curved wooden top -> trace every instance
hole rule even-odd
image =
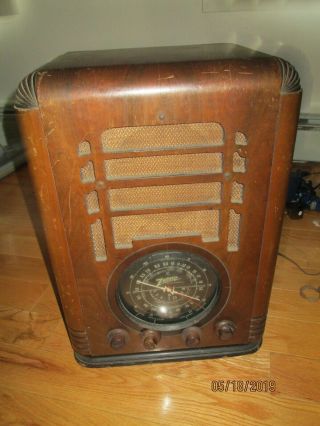
[[[195,75],[198,74],[197,79],[205,86],[210,85],[210,91],[214,85],[231,90],[234,85],[241,87],[239,79],[245,88],[250,80],[251,85],[271,85],[283,94],[301,90],[299,76],[294,67],[285,60],[268,55],[240,46],[232,44],[206,44],[208,45],[181,46],[77,52],[70,52],[58,57],[51,62],[24,78],[17,89],[15,108],[21,110],[37,108],[39,101],[44,103],[47,98],[62,96],[59,88],[58,93],[54,85],[60,86],[59,82],[64,81],[64,91],[68,91],[70,96],[82,97],[81,92],[86,92],[89,84],[92,88],[91,96],[95,96],[95,85],[99,86],[99,97],[104,90],[108,90],[110,95],[111,79],[114,84],[118,84],[117,95],[125,95],[124,91],[135,86],[141,74],[148,75],[146,82],[150,90],[160,90],[165,93],[166,79],[171,91],[175,85],[175,90],[182,85],[195,83]],[[175,79],[176,72],[181,75],[179,79]],[[185,68],[185,73],[178,72]],[[119,74],[124,77],[119,81]],[[165,70],[165,75],[160,74]],[[193,74],[192,80],[189,75]]]

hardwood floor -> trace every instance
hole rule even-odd
[[[42,256],[30,215],[35,218],[32,193],[26,170],[24,168],[0,182],[0,415],[0,425],[139,425],[167,424],[190,425],[316,425],[320,424],[320,338],[320,301],[311,303],[300,297],[299,288],[307,283],[320,287],[320,276],[306,276],[284,258],[278,258],[266,330],[263,345],[257,353],[240,357],[199,361],[97,369],[86,369],[75,362]],[[314,221],[320,224],[320,214],[307,212],[303,220],[293,221],[286,218],[283,227],[280,251],[295,260],[309,272],[320,271],[320,227],[315,225]],[[276,382],[276,392],[212,392],[211,387],[212,380],[272,380]],[[41,232],[38,223],[33,218],[36,231]]]

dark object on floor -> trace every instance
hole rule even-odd
[[[288,192],[287,196],[286,209],[288,216],[292,219],[301,219],[303,216],[303,211],[307,209],[312,210],[320,211],[320,197],[317,196],[316,190],[320,185],[313,187],[312,181],[304,179],[312,174],[305,171],[297,170],[290,173]]]

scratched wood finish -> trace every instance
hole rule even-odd
[[[115,286],[111,285],[110,276],[124,259],[140,250],[166,243],[185,243],[199,247],[218,257],[227,269],[230,282],[225,288],[231,289],[219,311],[212,311],[208,321],[201,323],[201,346],[207,348],[229,345],[258,345],[263,331],[268,305],[278,242],[288,174],[301,96],[300,86],[295,81],[296,72],[287,64],[274,57],[255,54],[242,48],[238,55],[215,56],[219,46],[203,47],[150,51],[78,53],[68,54],[48,65],[34,75],[35,94],[31,105],[20,108],[19,118],[37,191],[51,258],[70,338],[76,352],[82,355],[99,356],[151,352],[143,344],[140,329],[124,321],[114,308]],[[108,188],[146,185],[162,186],[170,183],[222,181],[223,186],[219,220],[220,238],[218,242],[206,242],[199,236],[136,239],[130,248],[116,249],[112,236],[112,216],[128,216],[128,212],[111,212],[107,197]],[[173,125],[218,122],[224,130],[224,144],[220,147],[206,147],[143,153],[104,154],[100,136],[109,128]],[[178,159],[180,154],[219,152],[223,155],[223,174],[202,176],[144,178],[114,182],[106,178],[104,163],[106,158],[124,158],[169,155]],[[98,263],[92,254],[90,227],[97,219],[102,222],[108,259]],[[230,209],[241,215],[239,251],[227,251]],[[186,345],[180,333],[164,333],[155,351],[185,349]],[[105,337],[111,329],[127,328],[129,340],[122,348],[114,349]],[[230,320],[234,321],[236,331],[226,343],[215,330],[219,321]],[[100,202],[100,211],[89,216],[85,206],[84,197],[92,190],[97,192]],[[236,205],[231,202],[230,189],[234,181],[244,185],[244,202]],[[95,182],[80,183],[80,171],[90,160],[95,167]],[[235,153],[245,159],[247,167],[246,173],[237,173],[232,166]],[[188,208],[174,207],[158,209],[154,213],[208,209],[214,208],[206,206]],[[90,156],[78,156],[78,146],[84,140],[91,144]],[[241,132],[249,139],[246,146],[235,146],[236,132]],[[31,76],[17,93],[24,94],[32,89]],[[130,214],[146,214],[152,212],[138,210]]]
[[[100,369],[85,369],[74,362],[67,335],[46,269],[34,229],[39,227],[26,168],[0,182],[0,202],[2,206],[0,220],[0,425],[118,425],[157,425],[161,424],[198,425],[216,424],[227,425],[318,425],[320,413],[319,381],[320,377],[320,343],[317,337],[320,324],[319,303],[308,303],[299,296],[299,287],[307,283],[319,286],[319,277],[305,276],[283,258],[278,258],[264,342],[260,351],[255,354],[235,358]],[[279,250],[295,259],[309,272],[320,271],[320,230],[312,221],[320,221],[319,214],[307,212],[303,220],[295,221],[285,218]],[[277,384],[276,393],[213,393],[210,388],[211,380],[265,380],[273,378]]]

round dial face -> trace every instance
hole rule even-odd
[[[190,252],[177,250],[160,250],[141,257],[131,263],[120,277],[117,289],[117,299],[120,307],[127,317],[139,325],[159,330],[174,330],[181,329],[196,323],[206,316],[217,302],[220,288],[220,282],[218,272],[206,258]]]

